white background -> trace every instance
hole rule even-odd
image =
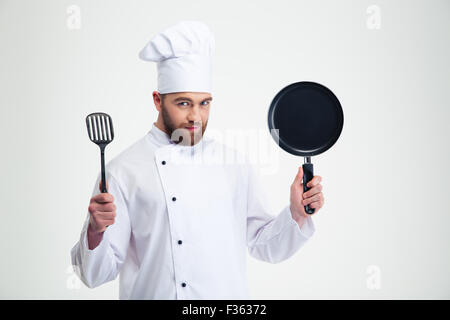
[[[340,99],[345,115],[344,128],[339,140],[329,151],[312,159],[316,174],[323,177],[325,205],[314,218],[316,232],[312,239],[289,260],[273,265],[248,257],[248,274],[252,297],[266,299],[411,299],[450,298],[450,201],[448,197],[450,117],[450,2],[446,1],[169,1],[60,1],[11,1],[0,0],[0,127],[1,147],[0,214],[0,299],[118,299],[118,280],[90,290],[79,282],[71,269],[70,250],[79,238],[95,179],[100,168],[99,148],[89,141],[84,121],[87,113],[102,111],[112,115],[116,137],[106,150],[107,161],[147,133],[157,116],[151,94],[156,88],[156,64],[138,60],[138,51],[157,33],[181,20],[200,20],[209,25],[216,38],[213,102],[207,131],[233,129],[267,131],[266,139],[273,149],[278,151],[267,130],[267,113],[270,102],[277,92],[290,83],[305,80],[320,82],[330,88]],[[289,202],[289,188],[303,159],[280,151],[275,174],[262,174],[262,180],[276,214]],[[66,11],[74,4],[80,11],[78,28],[72,11]]]

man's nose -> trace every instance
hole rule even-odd
[[[200,111],[198,107],[199,106],[193,106],[190,110],[189,114],[188,115],[188,120],[191,122],[196,122],[194,123],[201,122]]]

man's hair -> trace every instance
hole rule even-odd
[[[159,94],[161,99],[161,102],[164,102],[165,96],[168,94]]]

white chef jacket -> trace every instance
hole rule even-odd
[[[250,299],[246,275],[246,249],[255,258],[272,263],[283,261],[293,255],[313,234],[315,229],[311,217],[307,218],[301,229],[291,215],[289,204],[276,216],[269,210],[266,196],[254,170],[248,161],[238,162],[242,154],[233,149],[205,136],[195,146],[184,146],[175,144],[166,133],[153,124],[151,130],[142,138],[126,149],[108,163],[106,177],[109,187],[108,192],[113,195],[116,208],[115,223],[107,228],[99,245],[91,251],[88,247],[87,236],[89,217],[88,213],[79,240],[71,250],[72,265],[83,283],[92,288],[113,280],[120,274],[119,299]],[[94,185],[93,196],[99,193],[100,173]],[[236,157],[232,162],[228,151]]]

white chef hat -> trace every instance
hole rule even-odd
[[[206,92],[211,93],[212,89],[212,59],[215,47],[215,42],[214,35],[204,23],[197,21],[181,21],[153,37],[139,53],[139,57],[143,60],[157,62],[158,80],[158,92],[162,94],[174,92]]]

